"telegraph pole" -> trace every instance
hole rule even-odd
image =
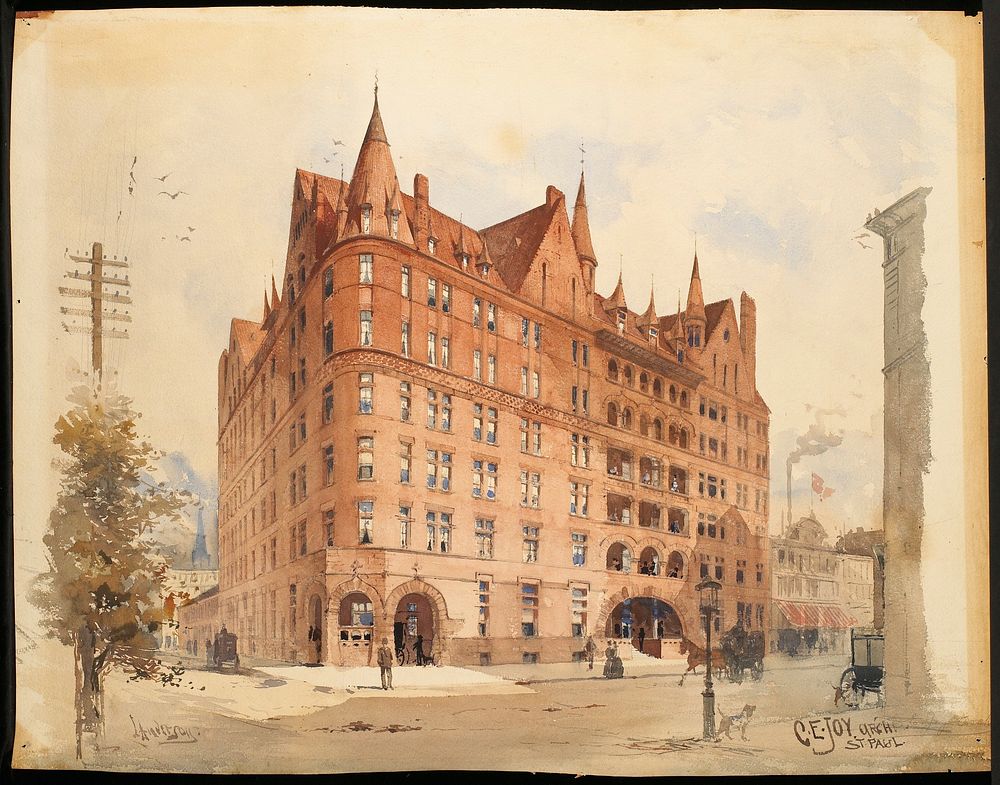
[[[127,271],[129,262],[104,258],[102,243],[94,242],[90,256],[68,255],[72,261],[89,265],[89,272],[81,272],[75,269],[66,273],[65,278],[91,283],[89,289],[66,287],[59,287],[59,291],[63,296],[90,299],[90,308],[61,307],[60,311],[65,315],[83,316],[90,317],[90,326],[62,323],[66,332],[90,334],[92,365],[96,385],[100,386],[104,371],[103,348],[103,337],[128,339],[127,329],[104,328],[104,322],[132,322],[127,312],[119,314],[116,307],[109,311],[105,310],[105,303],[128,305],[133,302],[129,296],[118,291],[106,292],[104,286],[121,287],[127,291],[130,286]],[[107,272],[105,268],[123,269],[122,275]]]

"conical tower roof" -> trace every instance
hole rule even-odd
[[[686,311],[686,318],[689,320],[701,321],[703,324],[707,321],[698,264],[697,252],[695,251],[691,280],[689,288]]]
[[[653,287],[651,282],[650,300],[646,310],[637,320],[637,325],[641,327],[648,327],[657,323],[656,312]]]
[[[280,299],[278,293],[274,276],[272,273],[271,280],[272,285],[271,304],[271,308],[274,309],[280,304]]]
[[[582,171],[575,204],[571,229],[571,233],[577,253],[580,258],[596,264],[596,255],[594,251],[589,226],[588,214],[586,202],[584,175]]]
[[[271,307],[270,307],[266,290],[265,291],[263,301],[263,319],[267,319],[271,312]]]
[[[622,276],[620,272],[615,289],[609,298],[605,299],[604,304],[605,310],[618,309],[626,309],[627,306],[623,289]]]
[[[379,108],[376,92],[372,115],[360,149],[352,178],[348,189],[346,201],[347,216],[344,237],[362,233],[387,237],[392,237],[392,213],[397,216],[395,239],[410,245],[414,242],[403,210],[398,180]],[[363,209],[371,211],[365,227],[362,217]]]

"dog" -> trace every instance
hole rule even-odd
[[[842,685],[831,685],[834,689],[834,706],[837,707],[839,703],[844,697],[844,691]]]
[[[718,710],[721,717],[718,729],[718,734],[725,734],[727,738],[731,740],[731,730],[737,727],[740,731],[742,740],[747,740],[746,733],[746,729],[756,709],[756,705],[746,704],[740,713],[735,715],[724,715],[720,707]]]

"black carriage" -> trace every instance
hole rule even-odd
[[[213,649],[214,654],[213,659],[216,669],[221,669],[225,663],[232,663],[234,670],[239,670],[240,662],[237,645],[238,637],[233,633],[228,632],[224,627],[215,637]]]
[[[884,675],[884,634],[878,631],[851,629],[851,645],[852,659],[851,666],[844,670],[840,680],[839,693],[844,703],[851,708],[858,708],[863,702],[866,696],[872,694],[877,696],[878,706],[883,705],[884,697],[883,689]]]
[[[726,675],[731,681],[739,683],[743,681],[748,670],[753,680],[761,680],[764,671],[763,662],[765,650],[764,635],[762,631],[747,631],[741,624],[737,624],[722,636],[721,645],[725,666]]]

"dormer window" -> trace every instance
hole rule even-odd
[[[371,232],[371,221],[372,209],[370,204],[364,204],[361,208],[361,231],[366,234]]]
[[[467,270],[470,258],[470,255],[467,253],[460,253],[459,256],[460,263],[463,270]]]
[[[617,325],[619,333],[623,333],[625,329],[626,325],[627,313],[624,309],[619,309],[617,312]]]
[[[392,210],[390,214],[390,235],[392,239],[398,239],[399,217],[399,210]]]
[[[649,338],[654,342],[658,337],[658,329],[655,327],[649,327]]]
[[[428,239],[428,253],[434,256],[437,244],[437,239],[433,237]]]
[[[690,327],[688,330],[688,343],[689,347],[699,347],[701,344],[701,340],[700,329],[697,327]]]
[[[480,276],[486,279],[490,270],[490,265],[487,263],[481,263],[479,266]]]

